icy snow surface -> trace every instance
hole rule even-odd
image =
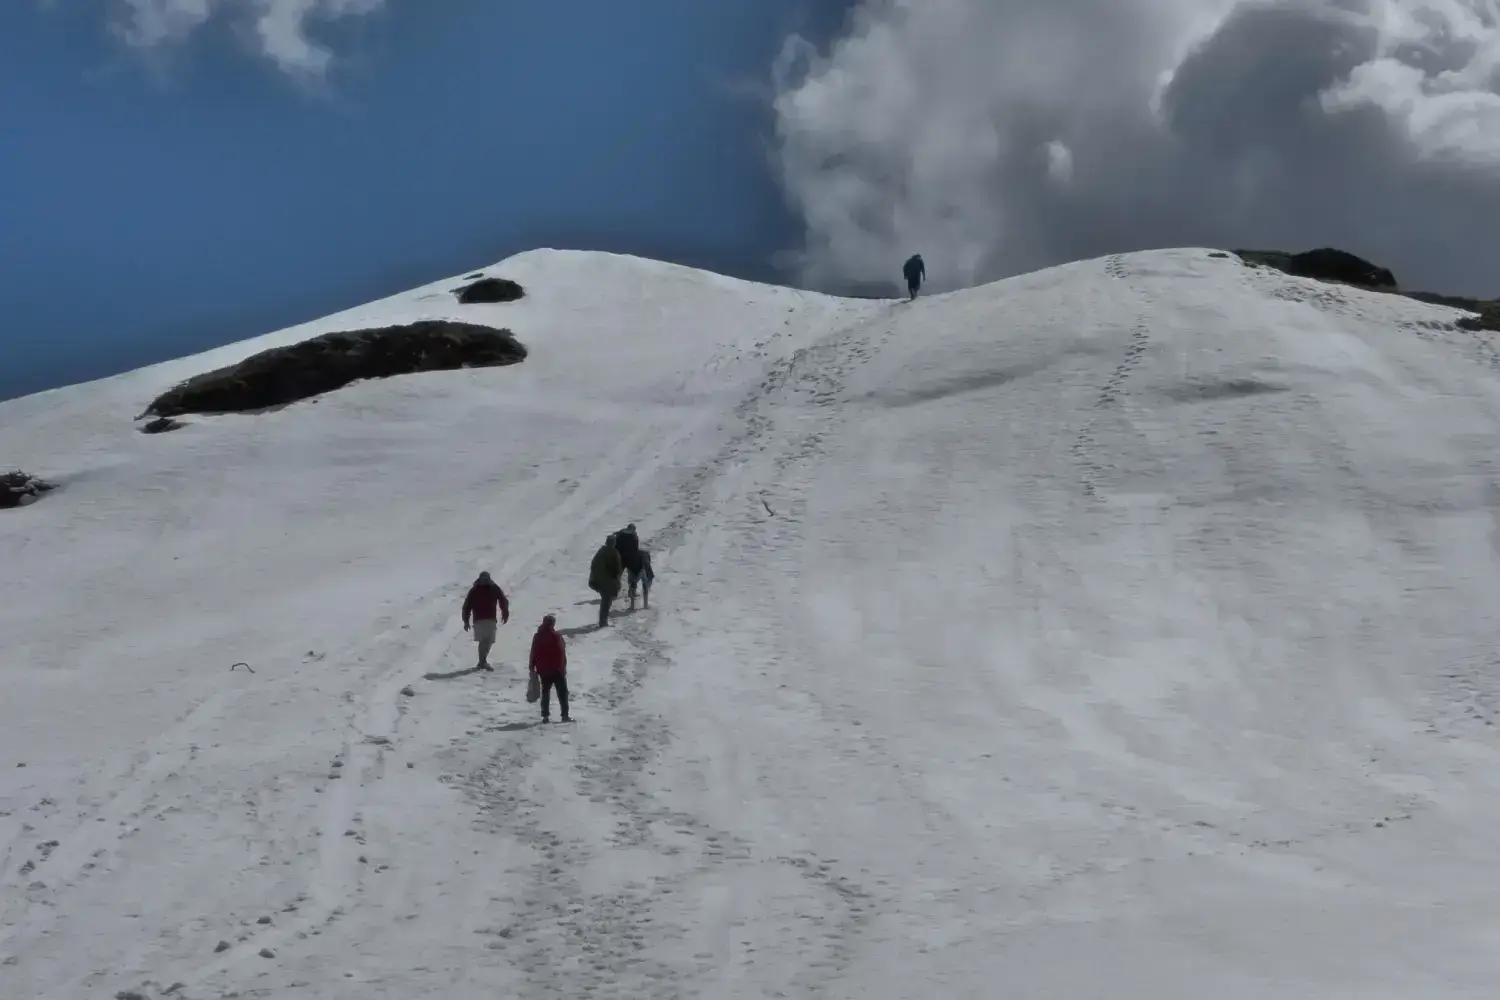
[[[39,504],[0,515],[0,997],[72,1000],[134,990],[153,997],[383,998],[1381,998],[1494,997],[1500,977],[1500,762],[1496,687],[1500,356],[1488,335],[1454,329],[1455,311],[1257,270],[1194,248],[1087,261],[915,303],[831,299],[624,257],[538,250],[487,269],[527,286],[520,303],[458,307],[446,282],[206,355],[0,405],[0,461],[60,484]],[[511,327],[532,355],[518,366],[371,381],[267,414],[188,418],[187,428],[149,437],[130,422],[156,393],[183,377],[328,330],[456,316]],[[595,633],[586,565],[605,534],[637,522],[660,575],[652,604]],[[576,723],[542,728],[524,697],[524,651],[545,612],[568,632]],[[486,567],[513,596],[493,674],[478,674],[457,614],[466,585]]]

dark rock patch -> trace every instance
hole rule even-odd
[[[1220,251],[1212,252],[1208,255],[1211,258],[1221,259],[1228,258],[1230,254]]]
[[[1500,331],[1500,300],[1488,300],[1418,291],[1408,291],[1401,293],[1408,297],[1432,304],[1465,310],[1476,314],[1458,319],[1455,324],[1459,328],[1471,331],[1485,330]]]
[[[1292,255],[1287,262],[1289,274],[1329,281],[1334,281],[1374,288],[1397,288],[1397,282],[1392,272],[1348,252],[1332,248],[1320,248]]]
[[[283,406],[344,387],[352,382],[421,372],[510,365],[524,360],[528,352],[510,331],[457,321],[431,320],[401,326],[330,333],[300,343],[264,351],[236,364],[188,379],[156,398],[146,410],[144,416],[171,417],[189,413],[253,412]]]
[[[1393,272],[1348,252],[1333,248],[1319,248],[1300,253],[1240,250],[1235,253],[1247,262],[1272,267],[1292,275],[1377,289],[1395,290],[1398,286]]]
[[[158,417],[143,425],[140,429],[142,433],[153,434],[165,433],[186,426],[183,422],[167,417]]]
[[[1247,378],[1187,383],[1169,388],[1164,392],[1168,397],[1181,403],[1202,403],[1211,401],[1287,391],[1287,387]]]
[[[466,286],[455,290],[459,302],[465,304],[487,304],[512,302],[521,299],[524,295],[524,289],[516,282],[507,278],[484,277]]]
[[[473,280],[483,278],[484,276],[483,272],[478,272],[464,276],[466,280]]]
[[[1469,311],[1476,315],[1460,318],[1455,324],[1460,328],[1472,331],[1483,330],[1500,331],[1500,300],[1491,300],[1399,288],[1392,272],[1343,251],[1325,248],[1298,254],[1275,251],[1238,250],[1234,253],[1248,265],[1270,267],[1293,275],[1352,285],[1370,290],[1397,294],[1426,303]]]
[[[19,470],[0,474],[0,509],[16,508],[29,505],[51,490],[56,489],[53,484]]]

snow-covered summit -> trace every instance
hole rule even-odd
[[[1491,946],[1500,773],[1493,723],[1500,358],[1487,333],[1457,330],[1452,309],[1285,276],[1192,248],[1086,261],[917,302],[842,300],[608,254],[534,251],[485,269],[526,287],[520,302],[460,306],[457,277],[285,331],[101,381],[0,404],[0,461],[60,486],[0,523],[0,996],[142,995],[319,997],[844,996],[1290,997],[1487,995],[1500,967]],[[131,418],[175,381],[320,333],[423,319],[460,319],[510,328],[530,352],[523,364],[365,382],[273,412],[198,418],[168,435],[140,435]],[[586,565],[606,534],[634,520],[660,574],[651,606],[594,633]],[[568,636],[576,726],[540,729],[522,691],[530,631],[550,611]],[[493,674],[474,674],[457,607],[477,570],[488,568],[512,596]]]

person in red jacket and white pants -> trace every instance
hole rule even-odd
[[[547,614],[533,637],[529,661],[530,669],[539,679],[541,688],[541,712],[544,723],[550,721],[550,693],[555,688],[557,692],[561,721],[570,721],[566,675],[567,658],[564,637],[555,630],[555,615]]]
[[[493,668],[488,664],[487,657],[497,638],[497,610],[502,624],[508,621],[509,611],[508,598],[486,571],[481,573],[469,590],[462,608],[463,629],[468,632],[472,616],[474,638],[478,645],[478,669],[492,672]]]

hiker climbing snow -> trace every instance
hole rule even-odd
[[[925,265],[920,254],[915,254],[907,260],[903,266],[903,273],[908,287],[909,300],[914,300],[922,282],[925,278]]]
[[[469,631],[472,623],[473,636],[478,645],[478,669],[494,671],[488,663],[488,654],[496,641],[498,625],[496,619],[498,610],[500,623],[508,623],[509,611],[508,600],[504,592],[492,579],[488,571],[483,571],[469,590],[462,607],[463,630]]]
[[[600,595],[599,627],[603,629],[608,623],[608,616],[611,603],[618,596],[623,572],[623,565],[619,552],[616,547],[616,536],[612,533],[594,556],[591,564],[588,583],[589,588]]]
[[[550,721],[550,698],[552,690],[556,689],[561,721],[570,721],[566,675],[567,656],[564,637],[555,630],[555,616],[547,613],[532,640],[529,662],[529,671],[540,683],[541,714],[543,722]]]
[[[616,535],[616,548],[619,553],[623,567],[627,575],[630,609],[634,611],[638,586],[642,589],[644,606],[649,608],[649,592],[654,575],[651,569],[649,552],[641,548],[635,524],[631,523],[622,531]]]

